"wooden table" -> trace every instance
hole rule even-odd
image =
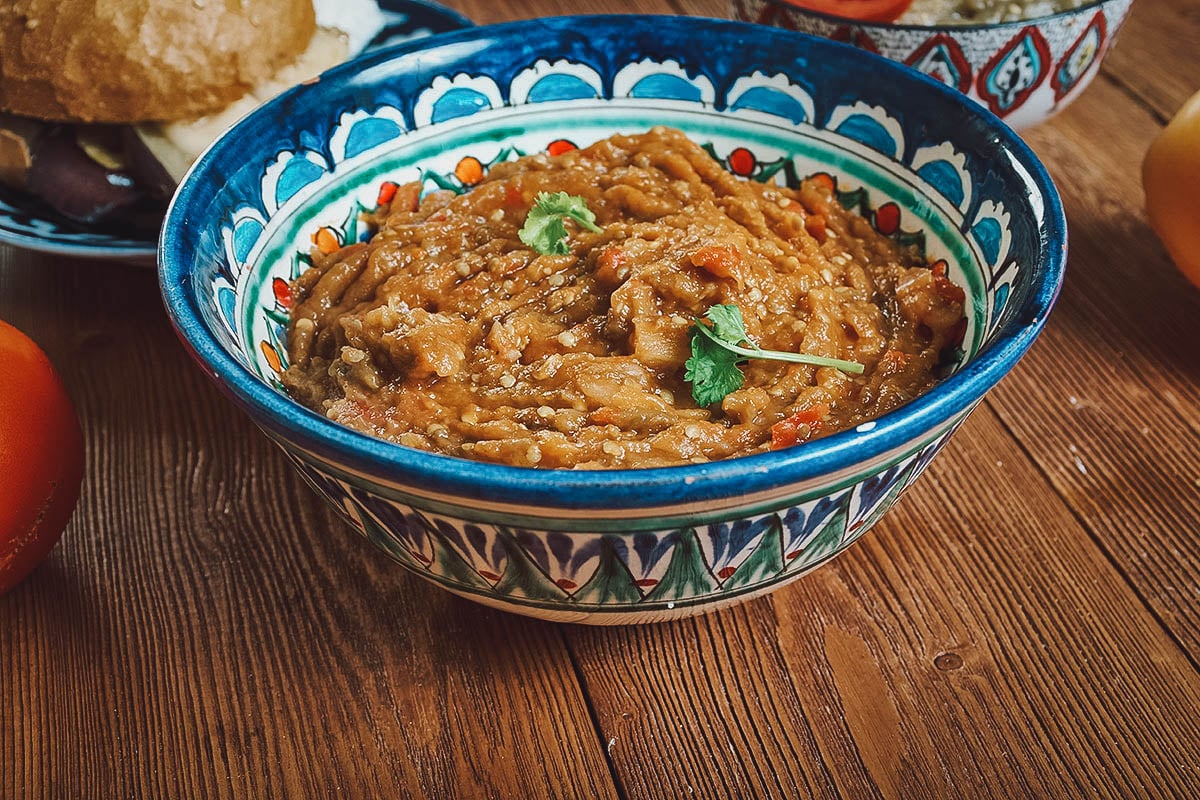
[[[192,366],[167,324],[152,270],[0,249],[0,316],[32,334],[58,364],[80,411],[89,449],[81,504],[58,549],[24,584],[0,599],[0,798],[424,798],[1195,797],[1200,784],[1200,294],[1180,278],[1146,225],[1138,168],[1147,143],[1200,81],[1200,16],[1196,0],[1138,0],[1118,46],[1082,100],[1026,136],[1059,182],[1070,222],[1071,254],[1066,287],[1042,339],[969,420],[927,473],[875,530],[836,562],[767,598],[705,617],[649,627],[602,629],[549,624],[486,610],[411,577],[334,518],[269,442]],[[461,1],[453,4],[481,23],[541,13],[637,10],[723,16],[724,0]]]

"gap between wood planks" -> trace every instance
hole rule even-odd
[[[612,755],[612,748],[617,740],[615,736],[610,736],[606,741],[604,728],[590,691],[587,685],[587,680],[578,656],[567,635],[567,625],[558,625],[559,636],[570,663],[594,731],[600,744],[613,786],[619,800],[630,800],[625,786]]]
[[[1115,74],[1103,68],[1097,77],[1106,82],[1130,99],[1134,103],[1145,111],[1161,126],[1165,126],[1170,119],[1170,115],[1154,106],[1128,82],[1121,79]]]

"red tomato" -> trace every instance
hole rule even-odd
[[[823,419],[828,415],[830,410],[826,404],[815,404],[808,408],[795,411],[789,416],[771,427],[771,449],[779,449],[796,445],[816,434],[821,428]]]
[[[78,499],[83,472],[83,440],[78,418],[64,387],[46,355],[22,332],[0,321],[0,595],[17,584],[42,561],[57,542],[72,513]]]
[[[868,22],[878,22],[883,23],[895,21],[906,11],[913,0],[787,0],[791,5],[830,15]]]

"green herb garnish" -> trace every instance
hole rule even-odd
[[[551,193],[541,192],[537,197],[518,234],[520,241],[542,255],[566,255],[571,251],[566,241],[567,235],[565,220],[570,219],[589,231],[599,233],[602,229],[595,224],[595,214],[587,208],[586,201],[581,197],[569,195],[564,192]]]
[[[740,309],[735,305],[723,304],[711,307],[704,316],[711,325],[698,318],[693,321],[691,347],[692,355],[685,364],[685,380],[692,382],[692,395],[698,406],[707,406],[720,401],[744,384],[744,376],[738,365],[748,359],[755,358],[805,364],[821,367],[832,367],[851,374],[863,374],[864,366],[859,362],[810,355],[763,349],[750,340]]]

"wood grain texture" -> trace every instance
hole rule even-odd
[[[672,0],[640,0],[633,2],[626,0],[538,0],[532,3],[525,0],[457,0],[443,3],[456,8],[480,25],[525,18],[558,16],[579,14],[638,13],[662,14],[679,13]]]
[[[1082,529],[1063,499],[1042,485],[1038,472],[990,410],[982,406],[892,513],[845,556],[763,600],[697,620],[623,631],[570,629],[569,636],[615,762],[627,798],[824,797],[933,798],[944,797],[1188,797],[1200,789],[1195,753],[1200,737],[1200,680],[1192,665]]]
[[[1088,103],[1069,108],[1051,129],[1036,130],[1028,136],[1060,187],[1070,222],[1071,251],[1065,287],[1047,330],[1018,373],[1022,378],[1001,384],[990,400],[1053,485],[1070,503],[1098,544],[1138,589],[1196,661],[1200,664],[1200,557],[1194,542],[1200,523],[1200,295],[1175,269],[1145,221],[1139,171],[1132,168],[1160,127],[1147,112],[1109,85],[1096,85]],[[1081,149],[1070,144],[1097,130],[1106,130],[1104,148]]]
[[[728,3],[724,0],[539,0],[532,2],[517,0],[455,0],[451,2],[443,0],[443,4],[456,8],[479,24],[486,24],[524,18],[584,14],[632,13],[655,14],[675,14],[727,18]]]
[[[167,326],[151,270],[23,257],[1,250],[0,316],[30,331],[60,367],[85,425],[89,463],[81,502],[63,540],[46,565],[0,601],[0,652],[17,656],[0,667],[0,798],[226,797],[319,797],[340,786],[347,796],[430,797],[613,797],[613,784],[558,629],[476,607],[407,576],[340,523],[300,481],[280,454],[190,363]]]
[[[1200,4],[1193,0],[1135,0],[1114,48],[1103,62],[1102,70],[1105,77],[1123,87],[1135,100],[1151,109],[1161,121],[1172,116],[1185,100],[1200,89]]]
[[[671,0],[672,4],[677,6],[676,13],[694,16],[703,16],[717,18],[729,18],[729,0]]]
[[[1200,294],[1180,278],[1144,223],[1137,165],[1164,117],[1197,87],[1197,7],[1194,0],[1139,0],[1104,73],[1063,115],[1025,134],[1062,189],[1073,238],[1067,283],[1043,339],[968,422],[893,512],[845,556],[774,595],[706,617],[626,630],[547,625],[483,609],[410,577],[337,521],[269,443],[191,364],[166,324],[151,271],[0,249],[0,316],[33,334],[59,366],[83,418],[89,454],[83,497],[62,544],[26,583],[0,599],[0,798],[280,797],[561,798],[1191,798],[1200,794],[1200,565],[1195,542],[1200,526]],[[725,16],[725,0],[448,0],[480,23],[558,14],[636,11]]]

